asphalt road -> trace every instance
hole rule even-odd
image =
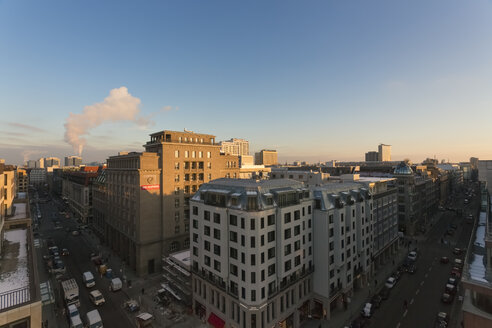
[[[382,303],[370,320],[370,327],[393,327],[400,328],[433,327],[438,312],[442,311],[455,316],[459,304],[456,296],[452,304],[445,304],[440,301],[444,290],[446,282],[450,275],[453,260],[459,256],[453,255],[452,251],[454,247],[467,248],[473,225],[466,223],[462,216],[458,216],[455,211],[444,211],[441,216],[440,220],[430,229],[427,239],[418,243],[419,254],[416,273],[412,275],[407,273],[403,274],[400,280],[395,286],[391,292],[390,298]],[[463,197],[461,194],[453,204],[452,208],[463,208],[463,215],[470,213],[476,214],[479,204],[479,196],[475,197],[468,206],[463,204]],[[453,236],[446,236],[445,233],[451,224],[456,224],[458,227]],[[450,264],[441,264],[439,259],[443,256],[450,258]],[[440,242],[442,237],[446,243]],[[408,303],[405,308],[405,299]]]
[[[83,322],[84,317],[87,312],[97,308],[102,318],[105,327],[135,327],[135,323],[131,322],[123,308],[123,304],[127,297],[122,291],[114,292],[109,291],[109,279],[96,274],[96,269],[90,259],[90,252],[97,252],[97,246],[91,245],[89,239],[84,235],[90,232],[85,230],[80,236],[74,236],[70,233],[78,226],[74,219],[67,219],[63,216],[59,214],[59,207],[63,206],[62,202],[56,199],[44,204],[40,204],[43,219],[41,221],[39,225],[40,239],[44,240],[41,250],[41,254],[48,254],[47,245],[46,240],[51,237],[56,245],[59,249],[66,248],[70,251],[70,255],[62,257],[66,267],[67,271],[66,275],[71,278],[75,278],[79,286],[79,296],[81,305],[79,309]],[[104,296],[106,303],[96,307],[89,299],[89,292],[97,288]],[[96,286],[91,288],[86,288],[82,280],[82,273],[86,271],[91,271],[94,275],[96,279]],[[57,304],[61,305],[63,302],[59,294],[59,286],[53,278],[55,289],[55,295],[57,298]],[[43,263],[40,267],[42,281],[50,275]],[[55,221],[59,221],[63,229],[55,230]],[[66,228],[70,228],[70,232],[65,231]]]

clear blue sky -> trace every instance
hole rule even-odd
[[[394,160],[409,158],[416,162],[430,156],[459,162],[473,156],[492,159],[492,52],[492,1],[469,1],[284,1],[42,1],[0,0],[0,157],[10,164],[52,155],[61,157],[75,153],[64,139],[65,123],[70,113],[81,113],[84,107],[103,102],[113,88],[126,87],[131,96],[140,99],[140,116],[151,122],[146,125],[125,121],[106,122],[87,130],[84,161],[103,160],[121,150],[141,150],[150,133],[165,129],[178,130],[187,129],[216,135],[218,141],[235,137],[249,139],[252,151],[267,148],[277,149],[281,160],[362,160],[365,151],[376,150],[379,143],[391,144]]]

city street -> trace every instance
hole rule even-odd
[[[127,297],[122,291],[114,292],[109,291],[109,279],[99,275],[90,259],[90,252],[97,252],[97,249],[93,249],[87,235],[90,231],[86,230],[76,237],[71,232],[77,227],[77,223],[72,219],[68,219],[59,214],[59,209],[53,200],[45,204],[40,204],[40,208],[42,213],[42,219],[39,225],[39,237],[42,241],[41,248],[38,248],[38,262],[40,274],[40,280],[45,281],[50,280],[54,288],[58,312],[57,327],[68,327],[68,321],[60,313],[63,309],[63,301],[59,293],[59,283],[48,273],[48,269],[41,257],[48,254],[47,245],[47,239],[52,238],[55,244],[59,249],[66,248],[70,251],[70,255],[61,257],[66,267],[66,276],[69,278],[75,278],[79,287],[80,293],[79,297],[81,305],[79,309],[82,319],[87,312],[96,308],[89,299],[89,292],[97,288],[104,296],[106,303],[99,306],[97,308],[101,315],[104,325],[110,327],[134,327],[135,325],[130,320],[122,306]],[[90,271],[94,274],[96,282],[96,286],[89,289],[84,286],[82,279],[82,273],[86,271]],[[55,229],[54,221],[59,221],[62,228]],[[52,323],[49,327],[55,327]],[[69,231],[65,230],[69,227]]]
[[[479,197],[475,197],[469,205],[464,205],[462,195],[452,204],[453,208],[463,208],[463,215],[459,215],[454,211],[445,211],[438,222],[431,228],[426,239],[417,244],[419,256],[416,263],[417,267],[416,273],[412,275],[407,273],[403,275],[401,279],[392,290],[389,300],[382,302],[381,306],[374,314],[370,320],[370,327],[395,327],[400,328],[433,327],[438,312],[443,311],[450,315],[451,327],[458,327],[459,323],[456,318],[459,314],[459,291],[451,304],[445,304],[440,300],[444,291],[446,282],[449,277],[454,259],[461,256],[454,255],[452,252],[455,247],[466,248],[469,240],[473,225],[467,224],[463,217],[470,213],[476,215],[479,204]],[[456,224],[457,228],[453,236],[445,235],[451,224]],[[442,256],[448,257],[451,261],[446,264],[439,263]]]

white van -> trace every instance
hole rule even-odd
[[[111,280],[110,289],[110,290],[115,291],[121,290],[122,286],[122,282],[120,278],[114,278]]]
[[[98,311],[99,310],[92,310],[86,314],[87,326],[85,327],[92,328],[103,328],[103,325],[101,317]]]
[[[83,327],[82,321],[79,315],[77,315],[70,318],[70,328],[83,328]]]
[[[90,272],[88,271],[83,273],[83,280],[86,287],[89,288],[95,286],[95,282],[93,274]]]

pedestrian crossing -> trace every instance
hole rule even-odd
[[[41,242],[40,239],[34,239],[33,243],[35,248],[41,248],[42,244],[41,246]]]

